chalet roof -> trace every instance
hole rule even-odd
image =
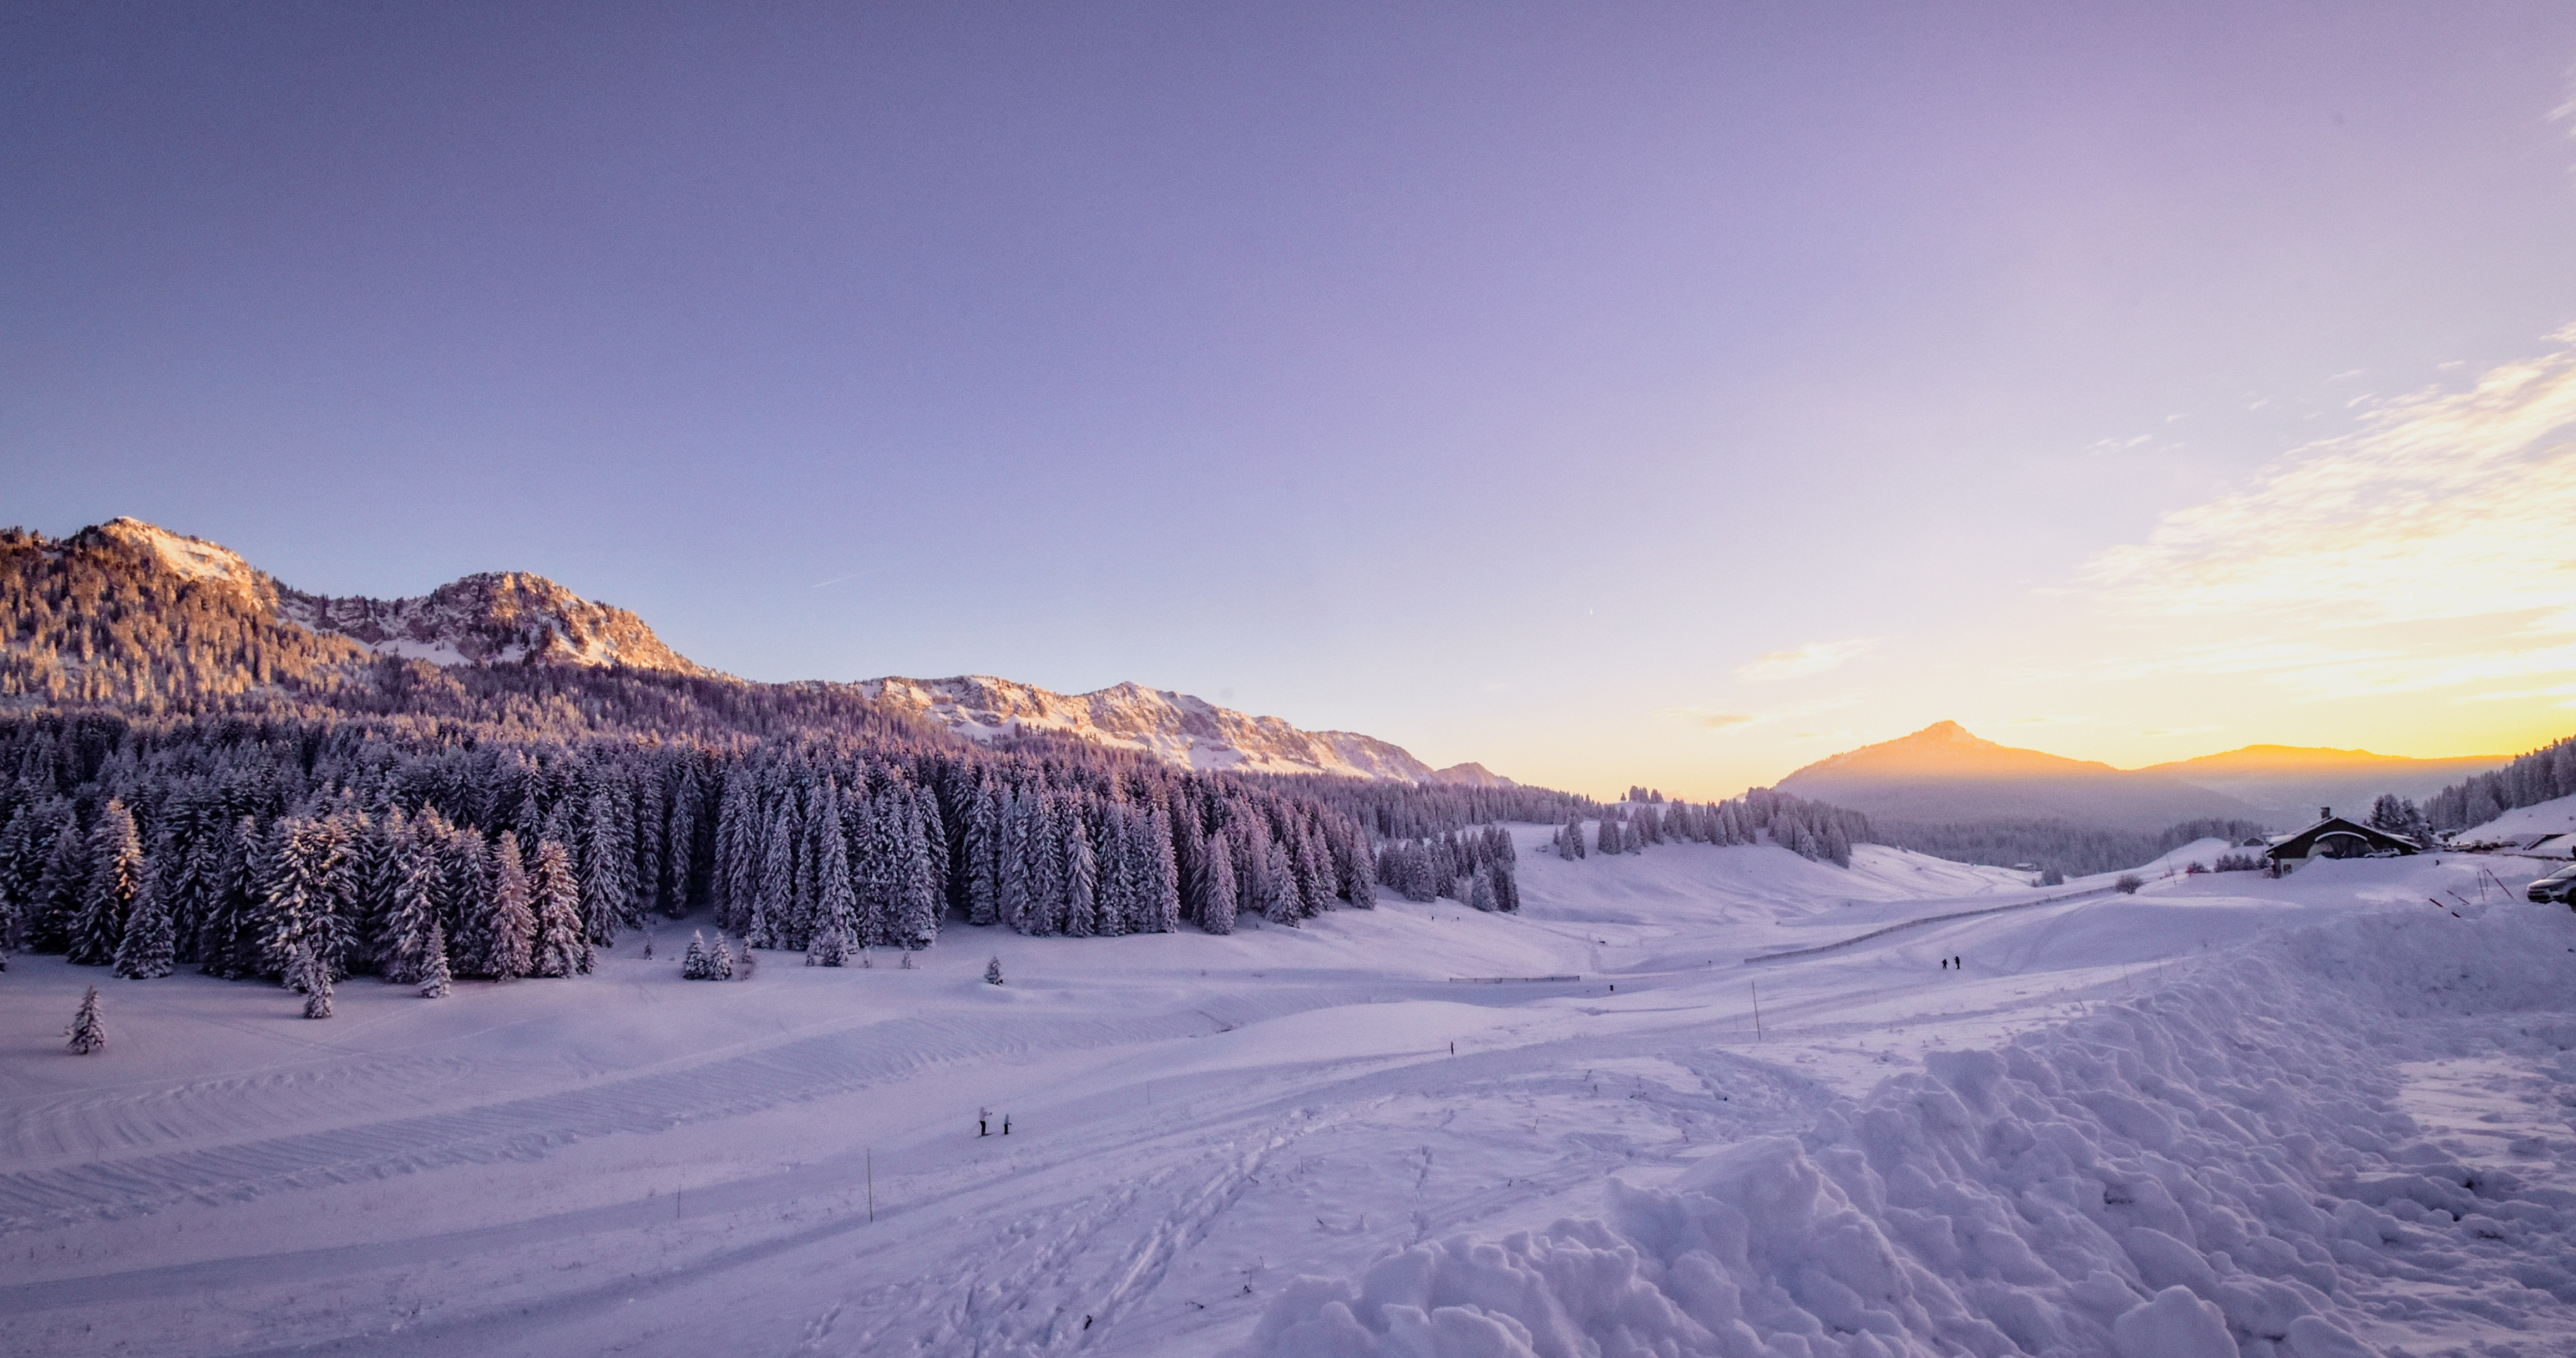
[[[2341,834],[2355,836],[2368,843],[2373,851],[2409,855],[2419,852],[2419,846],[2409,840],[2343,817],[2330,815],[2301,831],[2274,839],[2267,856],[2276,859],[2304,859],[2310,857],[2317,841],[2327,836]]]

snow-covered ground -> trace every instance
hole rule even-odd
[[[2277,882],[2252,873],[2155,876],[2134,896],[1864,847],[1848,872],[1771,849],[1680,845],[1569,864],[1524,833],[1522,917],[1396,902],[1287,929],[1071,942],[953,928],[919,969],[818,970],[772,955],[743,983],[679,981],[680,926],[647,963],[630,939],[584,981],[467,985],[438,1003],[362,979],[340,989],[338,1018],[310,1023],[283,991],[188,976],[128,983],[51,958],[13,957],[0,1005],[0,1352],[204,1355],[273,1351],[477,1354],[1864,1354],[2566,1354],[2576,1349],[2576,913],[2522,903],[2509,861],[2456,855],[2316,864]],[[56,1037],[89,982],[103,987],[111,1046],[75,1059]]]
[[[2492,842],[2548,834],[2576,833],[2576,796],[2549,800],[2507,811],[2493,820],[2460,832],[2456,838],[2464,842]]]

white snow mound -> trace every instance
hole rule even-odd
[[[1944,1052],[1830,1112],[1804,1136],[1750,1139],[1715,1152],[1660,1187],[1611,1182],[1607,1215],[1485,1241],[1464,1236],[1415,1245],[1377,1263],[1356,1283],[1302,1278],[1267,1309],[1246,1351],[1253,1358],[1682,1358],[1888,1358],[1895,1355],[2083,1354],[2139,1358],[2334,1358],[2378,1354],[2373,1327],[2447,1311],[2464,1324],[2557,1332],[2576,1296],[2576,1194],[2457,1163],[2397,1105],[2410,1017],[2473,1015],[2574,1078],[2576,916],[2518,905],[2456,915],[2379,912],[2270,938],[2147,998],[2026,1034],[1996,1049]],[[2468,1289],[2463,1277],[2512,1280]]]

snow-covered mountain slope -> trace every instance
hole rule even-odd
[[[1277,717],[1247,715],[1190,695],[1125,683],[1083,694],[1067,695],[991,676],[975,675],[923,680],[890,675],[859,686],[867,697],[981,742],[1023,733],[1052,733],[1110,747],[1137,750],[1195,770],[1330,775],[1382,780],[1498,786],[1509,782],[1472,763],[1437,771],[1396,745],[1354,732],[1302,730]]]
[[[256,597],[274,583],[235,552],[220,545],[190,536],[182,535],[136,519],[120,516],[75,535],[75,544],[86,539],[116,544],[148,555],[168,571],[190,581],[228,584]]]
[[[472,574],[417,598],[382,600],[360,597],[332,598],[280,588],[280,614],[313,631],[346,636],[376,652],[448,665],[522,661],[589,666],[619,665],[692,674],[712,673],[671,649],[633,612],[586,600],[543,576],[514,572]]]

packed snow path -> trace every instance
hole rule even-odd
[[[2015,876],[1866,847],[1847,872],[1770,849],[1685,846],[1564,864],[1525,835],[1521,918],[1396,902],[1287,929],[1072,942],[954,929],[919,969],[812,970],[770,955],[747,983],[680,982],[676,928],[647,963],[631,939],[586,980],[472,986],[438,1003],[362,979],[341,987],[339,1018],[308,1023],[283,991],[187,976],[126,983],[49,958],[15,958],[0,993],[0,1335],[6,1353],[1286,1353],[2561,1354],[2576,1351],[2575,915],[2477,890],[2494,859],[2321,864],[2280,882],[2250,874],[2157,878],[2137,897],[2030,890]],[[89,982],[103,985],[111,1047],[74,1059],[56,1037]],[[1448,977],[1562,975],[1579,981],[1457,986]],[[1787,966],[1741,960],[1847,940]]]

